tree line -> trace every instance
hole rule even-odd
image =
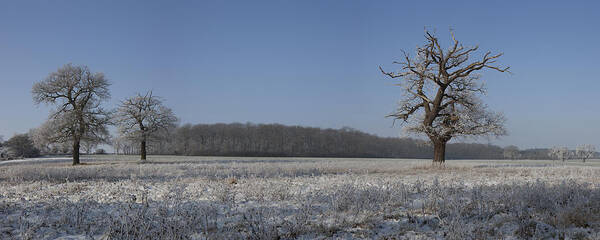
[[[218,123],[216,124],[186,124],[179,126],[174,126],[150,139],[147,144],[148,154],[163,155],[209,156],[249,156],[258,157],[262,156],[301,157],[353,157],[376,158],[415,158],[430,159],[434,154],[428,141],[410,138],[383,137],[367,133],[348,127],[337,129],[327,129],[276,124],[230,123]],[[447,159],[526,159],[539,160],[552,159],[564,161],[570,159],[588,159],[598,156],[593,145],[582,145],[573,150],[563,147],[527,149],[521,150],[515,146],[502,147],[490,144],[468,143],[448,143]],[[3,143],[0,139],[0,158],[35,157],[42,155],[71,154],[71,144],[49,142],[39,135],[40,127],[23,134],[17,134]],[[116,154],[135,155],[140,154],[140,145],[135,138],[131,138],[125,135],[112,136],[107,143],[112,146]],[[82,142],[82,152],[89,154],[106,154],[105,150],[96,143]]]
[[[381,137],[376,135],[365,133],[349,127],[345,127],[338,129],[325,129],[312,127],[290,126],[275,124],[232,123],[230,124],[218,123],[216,124],[187,124],[177,127],[160,137],[161,140],[155,141],[149,144],[149,152],[153,154],[203,156],[276,156],[299,157],[354,157],[377,158],[431,158],[434,154],[427,141],[410,138]],[[451,143],[448,147],[448,158],[455,159],[497,159],[502,158],[502,148],[493,145],[469,143]],[[138,154],[135,142],[130,142],[126,139],[118,138],[113,144],[115,151],[124,154]]]
[[[383,137],[367,133],[348,127],[337,129],[325,129],[313,127],[289,126],[276,124],[231,123],[218,123],[214,124],[186,124],[179,126],[172,126],[166,131],[154,135],[147,141],[147,153],[157,155],[216,156],[246,156],[259,157],[263,156],[282,157],[352,157],[375,158],[408,158],[431,159],[434,153],[428,141],[411,138]],[[590,145],[582,145],[573,150],[562,147],[530,149],[521,150],[515,146],[502,147],[490,144],[468,143],[448,143],[447,159],[530,159],[537,160],[554,159],[558,160],[579,159],[588,159],[596,156],[595,148]],[[40,155],[71,154],[71,144],[49,142],[39,135],[40,127],[23,134],[17,134],[3,144],[0,140],[0,149],[4,149],[4,156],[21,157],[36,157]],[[116,154],[139,155],[142,149],[137,138],[119,134],[110,138],[107,144],[112,146]],[[82,142],[83,152],[89,154],[104,154],[105,150],[97,144]]]
[[[505,147],[503,151],[503,155],[505,159],[510,159],[514,160],[521,159],[544,160],[548,159],[565,161],[571,159],[581,159],[584,163],[588,159],[598,157],[598,153],[594,145],[588,144],[578,145],[574,150],[571,150],[566,147],[559,147],[555,146],[549,149],[545,148],[540,148],[521,150],[517,147],[512,145]]]

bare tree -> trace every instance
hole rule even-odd
[[[498,136],[507,134],[504,125],[505,120],[502,114],[488,111],[487,106],[483,104],[478,95],[486,94],[486,89],[477,72],[484,69],[490,69],[502,72],[507,72],[509,67],[500,67],[494,64],[503,53],[493,54],[488,51],[477,61],[470,61],[471,55],[477,51],[478,47],[465,47],[456,40],[451,32],[453,44],[445,51],[435,35],[427,31],[425,33],[426,43],[416,48],[416,56],[412,59],[405,51],[403,61],[393,63],[401,65],[401,69],[397,72],[386,72],[380,67],[382,73],[392,78],[400,78],[404,81],[396,85],[403,87],[404,93],[403,97],[396,112],[387,116],[401,120],[406,124],[405,128],[408,132],[426,134],[434,146],[434,163],[445,163],[445,155],[446,143],[454,137],[459,136]]]
[[[109,88],[110,84],[103,73],[92,73],[88,67],[83,65],[77,66],[71,64],[67,64],[52,73],[44,80],[34,84],[32,90],[33,98],[36,104],[44,103],[57,105],[57,109],[50,115],[48,122],[51,130],[50,139],[55,142],[72,142],[72,148],[73,166],[80,163],[79,154],[81,141],[91,141],[102,142],[107,140],[109,135],[106,127],[110,122],[110,113],[106,111],[100,106],[101,102],[110,98]]]
[[[550,148],[549,155],[550,157],[558,159],[564,162],[567,158],[568,159],[570,153],[567,147],[558,147],[556,146],[551,149]]]
[[[146,160],[147,150],[147,142],[153,138],[157,137],[159,132],[168,130],[175,127],[177,120],[171,109],[164,106],[160,98],[153,96],[151,91],[144,95],[138,94],[121,102],[116,119],[120,133],[129,138],[134,139],[140,142],[140,150],[141,160]]]
[[[14,156],[13,157],[29,158],[34,157],[38,157],[40,154],[40,150],[35,147],[33,142],[28,134],[17,134],[6,141],[5,145]]]
[[[595,146],[588,144],[584,144],[586,145],[581,145],[576,147],[576,155],[580,158],[581,158],[583,162],[586,162],[586,160],[592,158],[596,154],[596,150]]]
[[[511,159],[514,160],[520,158],[521,156],[520,152],[518,147],[516,146],[511,145],[504,148],[503,152],[503,156],[507,159]]]
[[[42,154],[54,154],[69,153],[71,152],[72,144],[70,140],[64,141],[57,141],[56,139],[58,127],[55,123],[55,121],[49,121],[44,122],[41,126],[31,129],[28,134],[34,143],[34,146],[40,150]]]
[[[82,141],[81,144],[82,150],[86,153],[84,154],[90,154],[98,147],[99,143],[100,142],[93,141],[89,141],[85,140],[87,141]]]
[[[112,145],[115,151],[115,154],[125,154],[123,155],[139,154],[138,147],[136,147],[138,143],[134,143],[132,140],[137,140],[125,135],[121,134],[118,136],[113,138],[111,142]]]
[[[2,135],[0,135],[0,159],[3,159],[6,151],[7,151],[3,145],[4,145],[4,139]]]
[[[33,142],[34,146],[38,149],[39,149],[42,155],[49,153],[50,153],[52,144],[53,143],[49,142],[46,134],[48,132],[44,127],[44,123],[43,125],[37,128],[30,129],[28,133],[29,136]]]
[[[0,147],[0,160],[4,160],[12,158],[10,157],[11,153],[10,149],[6,147]]]
[[[111,146],[113,147],[114,151],[114,153],[118,155],[123,147],[123,145],[121,139],[119,137],[115,137],[111,139]]]

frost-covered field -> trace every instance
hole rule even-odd
[[[448,161],[445,168],[431,167],[429,160],[292,158],[184,157],[151,156],[146,164],[137,164],[135,156],[108,156],[84,157],[85,165],[73,167],[64,159],[34,160],[0,163],[0,239],[265,239],[559,239],[600,239],[600,162],[594,159],[585,164],[578,162],[561,163],[550,161]]]

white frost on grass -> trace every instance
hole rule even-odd
[[[36,161],[0,166],[0,239],[53,239],[60,238],[91,239],[322,239],[326,238],[347,239],[478,239],[581,238],[598,239],[600,230],[600,169],[597,162],[592,161],[586,164],[553,164],[547,161],[449,161],[446,168],[430,167],[426,161],[410,160],[366,159],[164,157],[152,156],[148,164],[137,164],[132,157],[101,156],[84,162],[90,164],[72,167],[68,161],[44,162]]]

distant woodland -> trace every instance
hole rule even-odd
[[[240,123],[220,124],[188,124],[177,127],[165,135],[150,142],[147,148],[150,154],[206,156],[278,156],[301,157],[353,157],[376,158],[432,158],[433,150],[427,141],[409,138],[401,138],[381,137],[346,127],[339,129],[324,129],[311,127],[289,126],[278,124],[264,124]],[[465,143],[452,143],[448,145],[447,154],[448,159],[503,159],[503,148],[494,145]],[[126,139],[117,139],[112,142],[116,152],[124,154],[137,154],[139,147],[135,142],[130,142]]]
[[[347,127],[339,129],[325,129],[312,127],[292,126],[277,124],[229,123],[231,124],[219,123],[215,124],[187,124],[171,128],[167,131],[149,139],[147,147],[149,154],[162,155],[210,156],[305,157],[417,158],[431,159],[433,152],[429,141],[411,138],[382,137]],[[49,141],[44,135],[43,126],[22,134],[17,134],[5,142],[0,140],[0,159],[6,159],[6,155],[16,157],[34,157],[42,155],[70,154],[72,142],[56,143]],[[520,150],[515,146],[501,147],[489,144],[465,143],[448,143],[447,159],[549,159],[550,149],[530,149]],[[140,145],[136,138],[120,137],[111,137],[109,141],[104,143],[111,145],[116,153],[129,155],[140,154]],[[88,141],[82,141],[82,152],[88,154],[105,154],[105,145]],[[575,152],[571,150],[569,155],[574,156]]]

